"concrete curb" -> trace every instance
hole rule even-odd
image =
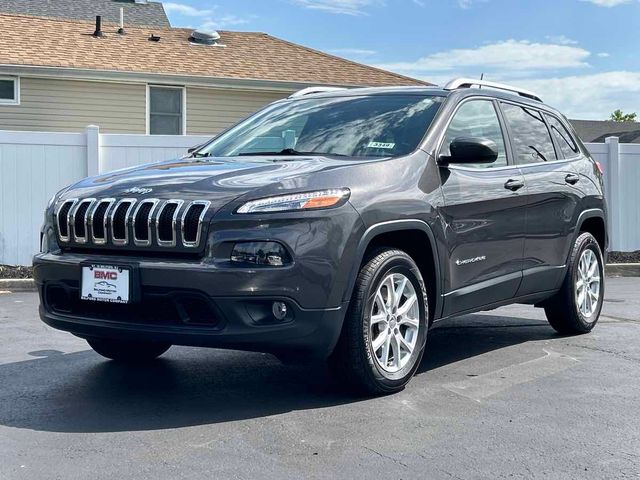
[[[605,270],[607,276],[624,277],[636,277],[640,276],[640,263],[619,263],[615,264],[607,264]]]
[[[30,278],[26,279],[0,279],[0,291],[22,292],[25,291],[36,291],[36,286],[34,281]]]
[[[0,292],[4,291],[15,292],[36,292],[36,285],[32,278],[2,278],[0,281]]]

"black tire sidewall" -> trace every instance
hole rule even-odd
[[[424,352],[428,330],[428,303],[425,286],[422,277],[418,268],[409,256],[397,254],[389,257],[378,268],[368,284],[361,317],[362,321],[361,325],[362,339],[364,343],[364,350],[371,374],[376,383],[391,390],[397,389],[409,381],[418,367]],[[398,371],[393,373],[385,371],[378,363],[372,350],[369,325],[371,310],[371,303],[380,283],[390,273],[399,273],[405,275],[412,284],[418,297],[421,324],[419,329],[416,347],[408,364]]]

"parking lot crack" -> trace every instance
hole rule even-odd
[[[408,468],[408,465],[395,458],[385,454],[381,453],[374,449],[366,446],[363,446],[364,449],[380,457],[391,461],[405,468]]]
[[[638,358],[632,357],[616,351],[599,347],[583,345],[569,343],[566,345],[574,347],[603,353],[611,355],[621,359],[640,364],[640,359]]]

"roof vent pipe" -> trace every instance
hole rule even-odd
[[[220,34],[216,31],[208,31],[199,29],[192,32],[189,38],[190,42],[199,44],[208,45],[214,45],[220,38]]]
[[[119,28],[117,31],[118,34],[123,35],[125,34],[124,25],[124,9],[122,6],[120,9],[120,19]]]
[[[101,28],[102,24],[102,17],[100,16],[96,16],[96,27],[93,36],[99,38],[99,37],[103,37],[104,35]]]

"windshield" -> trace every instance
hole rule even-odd
[[[422,95],[395,95],[384,95],[335,97],[295,100],[273,104],[240,123],[194,153],[194,157],[227,157],[249,155],[304,155],[309,154],[357,157],[393,157],[409,154],[417,148],[442,102],[442,97]]]

